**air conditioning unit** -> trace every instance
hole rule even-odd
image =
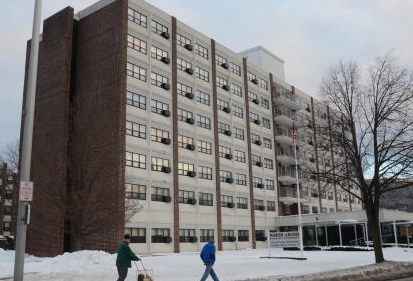
[[[194,94],[189,92],[185,94],[185,98],[186,97],[190,99],[194,99]]]
[[[196,204],[196,199],[194,198],[189,198],[188,201],[189,204],[194,205]]]
[[[161,85],[161,89],[162,88],[166,90],[169,90],[170,88],[170,84],[168,83],[162,83]]]
[[[222,67],[225,69],[228,69],[229,67],[228,63],[222,63],[221,66]]]
[[[261,123],[262,122],[258,119],[255,119],[254,122],[255,124],[260,125]]]
[[[233,155],[231,154],[225,154],[225,158],[229,159],[229,160],[233,159]]]
[[[263,166],[263,163],[259,161],[260,162],[256,162],[256,166],[261,167]]]
[[[187,50],[192,51],[193,50],[193,46],[190,44],[185,44],[184,46]]]
[[[166,39],[169,39],[170,38],[170,34],[167,32],[165,31],[160,34],[160,35]]]
[[[189,237],[189,241],[192,242],[197,242],[197,237]]]
[[[227,107],[224,107],[223,110],[224,112],[229,113],[231,112],[231,108]]]
[[[265,206],[259,206],[259,210],[264,211],[265,210]]]
[[[257,186],[257,188],[263,189],[264,188],[264,184],[260,183],[258,183]]]
[[[169,145],[171,142],[170,138],[162,138],[161,141],[163,144]]]
[[[259,99],[254,99],[253,102],[254,103],[258,105],[260,104],[260,103]]]
[[[231,202],[230,202],[226,204],[228,205],[227,206],[230,208],[234,208],[235,204]]]
[[[161,116],[162,115],[166,117],[169,117],[170,115],[170,111],[168,110],[162,110],[161,112]]]
[[[226,178],[226,182],[228,183],[232,183],[231,184],[235,181],[234,180],[233,178]]]
[[[260,140],[256,140],[255,143],[256,145],[261,146],[262,145],[262,141]]]
[[[255,78],[251,80],[252,83],[257,84],[258,84],[258,79]]]
[[[166,64],[169,64],[170,63],[170,59],[167,57],[162,57],[161,60],[163,62]]]
[[[171,202],[171,196],[163,196],[162,201],[164,202],[168,202],[166,203]]]
[[[195,151],[195,145],[193,144],[186,144],[186,148],[193,151],[194,149]]]
[[[169,243],[172,242],[172,238],[170,237],[164,237],[164,241],[165,243]]]
[[[229,130],[225,130],[224,132],[227,136],[231,136],[232,134],[233,133]]]
[[[194,73],[193,69],[191,68],[187,68],[186,67],[185,72],[191,75]]]
[[[161,168],[162,172],[166,173],[170,173],[171,172],[171,168],[169,167],[163,167]]]
[[[192,171],[187,171],[187,175],[191,177],[195,177],[196,176],[196,172]]]
[[[187,118],[186,121],[188,124],[194,124],[195,120],[192,118]]]
[[[230,89],[231,88],[227,85],[223,85],[222,88],[223,89],[226,91],[229,91]]]

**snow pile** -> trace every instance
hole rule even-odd
[[[249,280],[276,281],[304,280],[308,281],[335,280],[381,280],[382,276],[397,274],[396,277],[413,276],[413,248],[383,248],[386,263],[374,264],[374,253],[370,251],[311,251],[303,253],[305,260],[299,260],[300,252],[294,251],[283,251],[279,249],[274,249],[270,252],[266,249],[227,251],[217,252],[217,261],[214,267],[221,281]],[[51,258],[41,258],[26,254],[24,269],[24,281],[112,281],[117,279],[117,271],[115,266],[116,254],[111,254],[101,251],[81,251],[73,253],[67,253]],[[187,252],[185,253],[170,253],[147,255],[141,255],[145,269],[153,269],[154,281],[193,281],[201,278],[204,268],[198,253]],[[0,248],[0,280],[13,280],[14,266],[14,251],[5,251]],[[129,271],[127,280],[137,280],[137,271],[135,263]],[[136,264],[141,268],[141,263]]]

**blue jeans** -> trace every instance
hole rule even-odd
[[[212,278],[215,281],[219,281],[219,280],[212,266],[212,265],[213,264],[209,265],[210,264],[206,265],[205,271],[200,281],[205,281],[210,274]]]

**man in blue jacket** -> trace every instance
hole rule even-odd
[[[205,281],[210,274],[212,278],[215,281],[219,281],[219,280],[212,266],[215,262],[215,254],[216,250],[213,239],[210,239],[208,243],[204,245],[204,246],[200,254],[200,256],[205,265],[206,266],[205,271],[200,281]]]

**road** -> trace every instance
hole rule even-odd
[[[413,277],[409,277],[409,278],[398,279],[392,280],[390,281],[413,281]]]

